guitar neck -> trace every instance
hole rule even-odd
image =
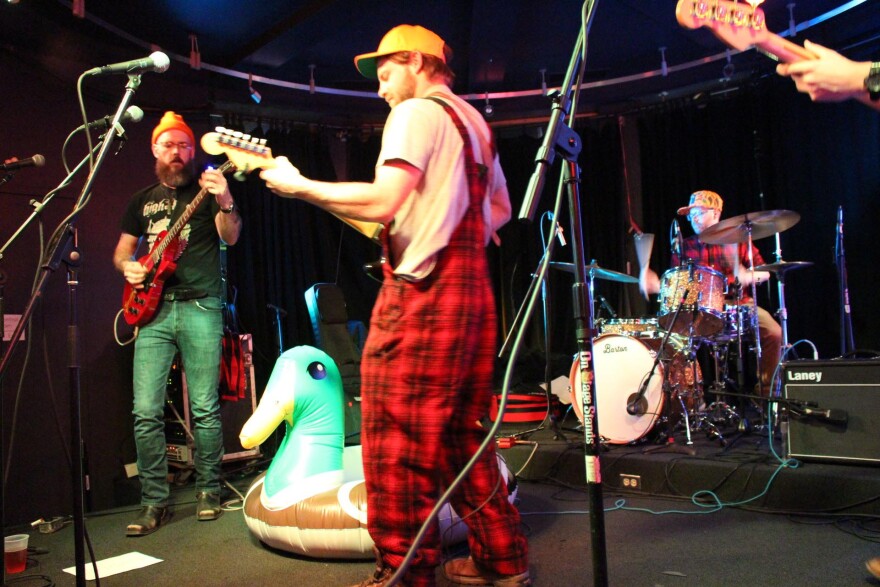
[[[212,155],[225,154],[229,159],[239,170],[245,173],[261,168],[265,169],[276,167],[276,161],[266,143],[265,139],[256,139],[243,133],[222,128],[218,128],[216,132],[205,134],[201,140],[202,147],[205,152]],[[351,219],[333,212],[329,213],[372,240],[377,241],[383,227],[381,223]]]
[[[787,63],[816,59],[816,55],[803,47],[784,38],[772,33],[768,33],[766,40],[755,45],[759,50],[776,58],[780,61]]]
[[[755,46],[760,51],[783,62],[793,62],[817,58],[812,52],[767,30],[765,16],[760,8],[749,8],[745,2],[726,0],[679,0],[676,7],[676,18],[681,26],[691,29],[705,27],[710,29],[714,35],[731,47],[743,51]]]
[[[150,255],[153,266],[156,266],[167,248],[174,240],[188,223],[195,211],[210,192],[206,188],[202,188],[186,206],[181,215],[167,231],[166,235],[158,245],[153,250]],[[222,173],[224,173],[235,168],[234,162],[228,161],[217,169]]]

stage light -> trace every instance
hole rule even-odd
[[[190,55],[190,65],[192,69],[200,70],[201,66],[201,58],[198,43],[198,38],[194,33],[190,33],[189,36],[191,46]]]
[[[258,104],[261,102],[262,98],[261,94],[253,87],[253,78],[252,74],[249,74],[248,79],[248,88],[250,96],[253,101]]]

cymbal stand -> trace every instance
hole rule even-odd
[[[749,270],[752,277],[750,286],[752,298],[752,303],[754,312],[750,315],[753,327],[756,356],[756,370],[758,381],[759,390],[763,392],[763,384],[761,376],[762,350],[757,323],[757,291],[754,276],[754,250],[752,235],[752,221],[746,219],[744,223],[747,236],[747,241],[749,264]],[[742,355],[741,334],[738,338],[740,346],[740,350],[739,361],[742,361]],[[740,368],[740,376],[742,376],[742,368]]]
[[[775,236],[776,244],[775,257],[778,268],[773,272],[776,277],[779,309],[776,314],[779,320],[782,337],[780,351],[780,355],[777,359],[777,366],[782,357],[786,356],[791,347],[788,336],[788,316],[785,298],[785,274],[787,269],[782,257],[780,235],[777,231]],[[768,415],[774,417],[774,422],[778,425],[774,428],[780,431],[784,455],[788,454],[788,438],[787,429],[788,425],[787,404],[773,401],[768,407]],[[782,397],[782,377],[776,377],[772,383],[773,385],[769,392],[770,397],[778,398]],[[796,269],[797,265],[793,265],[788,267]],[[755,330],[757,337],[757,324]]]

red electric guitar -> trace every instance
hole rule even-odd
[[[255,139],[248,135],[241,132],[218,127],[215,132],[208,133],[203,136],[200,143],[205,152],[212,155],[225,154],[235,165],[240,172],[248,173],[254,169],[263,168],[271,168],[275,166],[275,161],[265,139]],[[379,223],[356,220],[334,214],[332,214],[342,221],[374,241],[378,241],[383,225]]]
[[[176,262],[185,249],[187,242],[180,238],[180,234],[198,207],[210,192],[203,188],[195,196],[172,226],[158,235],[155,243],[150,252],[137,261],[149,271],[141,288],[136,288],[126,281],[123,294],[123,315],[129,325],[139,327],[145,325],[152,319],[161,300],[164,282],[176,269]],[[217,169],[223,173],[235,170],[235,165],[230,159]]]
[[[711,29],[716,36],[733,48],[743,51],[755,46],[760,52],[786,63],[817,58],[812,52],[767,30],[764,12],[759,8],[750,6],[746,1],[718,0],[679,0],[676,7],[676,17],[681,26],[691,29],[696,29],[704,26]]]

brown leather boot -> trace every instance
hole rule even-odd
[[[380,552],[374,545],[373,550],[376,557],[376,568],[371,576],[360,583],[351,587],[382,587],[386,586],[396,570],[386,565]],[[403,582],[396,583],[401,587],[407,587]]]
[[[487,570],[481,569],[471,557],[448,560],[444,565],[443,569],[445,577],[452,583],[463,585],[502,587],[528,587],[532,585],[528,570],[516,575],[502,576]]]
[[[171,515],[169,508],[164,506],[155,506],[149,505],[143,507],[137,519],[136,519],[126,527],[126,535],[131,537],[146,536],[156,531],[170,519]]]

